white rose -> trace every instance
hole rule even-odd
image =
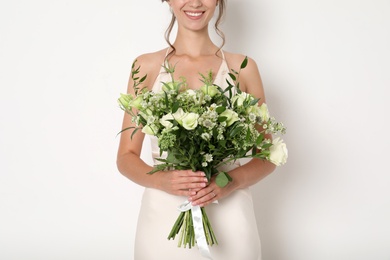
[[[227,126],[229,126],[231,125],[235,122],[239,120],[238,115],[237,113],[232,110],[228,109],[225,110],[225,111],[220,114],[220,116],[228,118],[226,120],[226,122],[225,120]]]
[[[243,92],[239,93],[241,94],[236,94],[236,95],[232,97],[232,102],[236,107],[241,106],[243,105],[244,101],[248,99],[248,100],[252,100],[253,98],[250,94]]]
[[[182,124],[184,128],[188,130],[192,130],[196,128],[198,124],[198,121],[199,115],[195,113],[189,113],[183,118],[182,119]]]
[[[270,148],[270,156],[269,161],[276,165],[277,166],[279,166],[286,163],[288,156],[288,151],[285,143],[278,137],[279,138],[275,138],[272,142],[272,146]]]
[[[142,132],[149,135],[156,135],[159,129],[158,128],[155,124],[150,124],[152,125],[147,125],[142,128]]]
[[[215,96],[219,91],[217,87],[218,86],[212,85],[203,85],[201,88],[201,90],[205,95],[209,95],[211,97]]]
[[[143,99],[142,95],[137,96],[134,100],[133,98],[130,102],[129,100],[129,106],[132,107],[133,107],[139,110],[142,108],[142,105],[141,105],[143,101]]]
[[[119,104],[125,109],[129,109],[129,105],[130,101],[134,100],[133,99],[133,96],[130,94],[122,94],[121,92],[120,97],[118,100]]]
[[[249,114],[253,114],[257,116],[260,116],[260,109],[258,105],[254,105],[252,106],[251,106],[246,109],[246,112],[249,116]]]
[[[160,124],[164,126],[165,128],[170,129],[173,127],[173,123],[170,121],[174,120],[174,118],[172,114],[167,114],[165,115],[159,120]]]
[[[163,83],[162,90],[166,92],[170,92],[168,91],[173,90],[177,92],[178,92],[180,84],[181,83],[174,81],[176,82],[173,82]]]
[[[265,104],[267,103],[263,103],[260,107],[259,109],[260,113],[260,117],[262,118],[263,122],[267,122],[268,121],[270,117],[267,105]]]
[[[174,119],[180,124],[182,124],[182,120],[186,115],[187,113],[184,112],[182,108],[180,108],[173,114],[172,114]]]

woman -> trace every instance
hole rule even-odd
[[[231,164],[226,169],[234,180],[221,189],[212,178],[209,184],[203,172],[181,171],[176,170],[156,172],[152,175],[145,174],[153,168],[140,159],[140,154],[144,137],[143,133],[139,131],[131,138],[131,131],[122,132],[118,153],[117,164],[120,172],[134,182],[145,187],[138,223],[135,247],[135,260],[176,259],[203,259],[197,249],[177,248],[177,242],[167,240],[168,234],[178,215],[177,206],[187,199],[194,205],[205,206],[219,244],[209,248],[214,260],[235,260],[239,259],[252,260],[261,259],[260,243],[253,208],[252,198],[248,188],[262,179],[274,170],[275,165],[266,161],[254,159],[244,165]],[[216,10],[219,9],[215,28],[224,41],[223,35],[218,27],[224,12],[225,0],[165,0],[171,8],[172,16],[172,22],[166,36],[170,47],[156,52],[142,55],[137,58],[137,63],[140,67],[140,75],[148,74],[143,86],[158,92],[161,88],[161,82],[170,80],[169,76],[162,67],[163,63],[175,64],[175,77],[185,76],[189,88],[197,89],[203,84],[199,79],[199,73],[206,75],[208,71],[213,70],[214,83],[226,89],[226,80],[230,69],[239,70],[241,64],[245,57],[242,55],[225,52],[213,43],[208,32],[208,25]],[[250,58],[247,67],[241,71],[239,80],[241,89],[259,98],[261,103],[265,101],[264,92],[260,75],[256,63]],[[170,31],[176,20],[178,27],[176,40],[171,44],[169,40]],[[153,158],[159,157],[159,153],[156,139],[151,139]],[[123,125],[123,129],[132,125],[130,116],[125,115]],[[133,81],[130,77],[128,92],[134,94]],[[211,203],[218,200],[218,204]]]

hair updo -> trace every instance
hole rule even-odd
[[[226,1],[227,0],[217,0],[218,7],[218,16],[215,23],[214,27],[216,32],[220,37],[222,40],[222,42],[217,52],[224,46],[225,42],[225,36],[224,34],[219,27],[223,19],[225,11]],[[169,40],[171,32],[173,28],[176,21],[176,18],[172,12],[171,22],[166,30],[165,35],[165,39],[167,43],[168,43],[172,50],[168,55],[166,58],[167,58],[173,55],[175,51],[174,47]],[[160,1],[165,2],[170,1],[168,0],[162,0]]]

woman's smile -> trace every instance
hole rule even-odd
[[[193,20],[197,20],[201,18],[202,18],[202,17],[204,13],[203,11],[184,11],[184,12],[188,18],[192,19]]]

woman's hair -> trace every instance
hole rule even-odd
[[[222,42],[219,48],[216,53],[216,55],[223,46],[224,46],[225,42],[225,36],[221,29],[219,27],[223,19],[226,5],[225,0],[217,0],[219,9],[218,16],[215,23],[214,27],[216,32],[220,37],[222,40]],[[170,41],[170,35],[176,21],[176,18],[172,12],[172,14],[171,21],[165,33],[165,39],[166,41],[169,45],[172,50],[170,52],[167,56],[166,59],[167,59],[175,53],[175,49],[171,42]],[[169,1],[167,0],[162,0],[162,2]]]

